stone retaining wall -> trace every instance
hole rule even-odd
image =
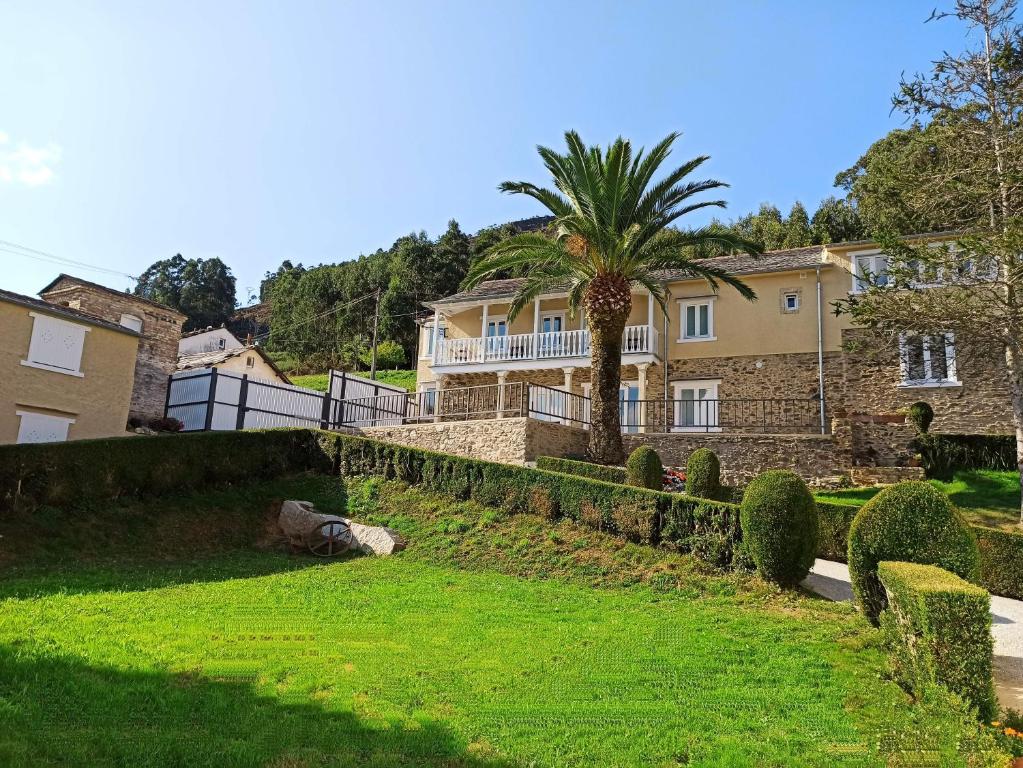
[[[361,428],[358,432],[372,439],[472,458],[519,465],[533,461],[540,455],[563,456],[581,456],[586,452],[588,433],[582,429],[524,418],[498,419],[432,423]]]

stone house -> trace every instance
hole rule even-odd
[[[186,316],[174,309],[156,302],[62,273],[38,293],[45,301],[79,311],[137,331],[139,339],[129,417],[143,421],[162,416],[164,412],[168,378],[176,369],[179,339]]]
[[[140,336],[136,330],[63,306],[53,305],[35,298],[0,290],[0,326],[4,331],[0,338],[0,443],[54,442],[125,435]]]
[[[936,415],[932,431],[1010,434],[1013,430],[1004,370],[999,361],[958,360],[951,334],[925,338],[904,335],[893,350],[833,311],[832,302],[863,289],[864,275],[884,275],[888,259],[876,243],[861,241],[773,251],[754,257],[743,254],[715,258],[708,262],[744,279],[759,296],[751,303],[726,286],[716,292],[704,281],[670,269],[659,275],[670,296],[667,315],[644,289],[637,287],[623,342],[621,414],[627,445],[640,441],[657,445],[670,459],[687,454],[697,440],[716,442],[738,453],[751,450],[752,442],[727,437],[745,433],[801,434],[830,442],[831,458],[815,460],[817,464],[892,466],[908,462],[913,431],[905,421],[905,408],[919,399],[931,403]],[[418,391],[429,393],[468,386],[526,381],[550,387],[554,392],[590,395],[589,334],[584,313],[570,316],[565,292],[538,296],[532,308],[510,321],[507,307],[521,280],[492,281],[430,303],[433,315],[421,320],[417,375]],[[553,420],[574,399],[553,394],[547,410]]]

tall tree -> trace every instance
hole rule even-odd
[[[882,237],[891,262],[889,274],[871,279],[869,289],[838,305],[860,323],[893,340],[910,333],[927,340],[955,335],[955,355],[963,360],[1001,358],[1016,430],[1018,462],[1023,483],[1023,31],[1013,20],[1016,0],[958,0],[950,12],[933,14],[932,19],[954,18],[965,24],[976,40],[960,54],[946,53],[934,63],[933,71],[903,80],[892,104],[925,127],[915,132],[925,138],[935,162],[898,191],[909,216],[950,226],[964,233],[945,246],[906,243],[889,235]]]
[[[801,202],[795,201],[785,222],[785,231],[782,248],[795,248],[813,245],[813,234],[810,223],[810,219],[806,209]]]
[[[236,304],[236,282],[230,270],[219,258],[205,259],[185,259],[178,253],[174,257],[156,262],[141,274],[133,292],[138,295],[173,307],[188,316],[182,328],[186,331],[223,324],[234,311]]]
[[[846,242],[859,240],[867,237],[867,231],[856,206],[848,201],[831,196],[821,202],[811,221],[811,227],[813,234],[813,243],[822,244]]]
[[[679,134],[672,133],[647,154],[641,149],[633,156],[631,142],[619,138],[605,150],[598,146],[587,147],[575,131],[566,132],[567,154],[539,146],[538,151],[553,179],[555,190],[524,182],[504,182],[499,188],[506,193],[528,195],[541,203],[556,217],[554,238],[535,233],[518,234],[493,247],[487,256],[471,268],[466,284],[473,287],[497,272],[529,265],[525,282],[508,308],[511,319],[543,292],[568,289],[570,311],[585,308],[591,333],[591,425],[588,450],[594,460],[605,463],[619,463],[623,456],[619,409],[622,337],[632,304],[631,293],[633,283],[645,287],[666,312],[664,287],[654,273],[666,268],[685,269],[695,277],[702,277],[715,289],[724,282],[752,301],[756,295],[746,284],[726,272],[690,258],[687,249],[713,241],[727,248],[756,248],[731,233],[705,228],[678,230],[671,226],[688,213],[710,207],[725,207],[724,200],[694,200],[694,196],[726,186],[718,180],[687,180],[709,157],[699,156],[654,181]]]

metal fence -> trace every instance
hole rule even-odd
[[[822,419],[820,399],[703,399],[681,400],[641,400],[624,402],[619,406],[623,432],[726,432],[808,434],[826,431],[826,420]]]

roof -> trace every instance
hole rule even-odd
[[[232,349],[179,355],[177,361],[176,369],[180,371],[196,368],[214,367],[232,358],[250,352],[256,352],[275,372],[285,383],[291,383],[288,378],[259,346],[251,345]]]
[[[138,337],[139,333],[131,329],[75,309],[27,296],[0,289],[0,300],[20,305],[52,315],[60,316],[77,321]]]
[[[41,295],[53,290],[55,285],[64,279],[75,282],[76,284],[93,288],[115,295],[122,298],[126,297],[142,303],[147,304],[185,319],[187,316],[179,311],[167,305],[137,295],[124,292],[90,281],[64,273],[63,272],[38,292]]]
[[[203,328],[190,331],[182,334],[181,337],[183,339],[207,333],[211,333],[217,331],[224,331],[234,336],[234,334],[222,324],[221,326],[210,326]]]
[[[809,269],[825,265],[823,258],[824,246],[816,245],[806,247],[765,252],[761,255],[739,254],[703,259],[699,263],[721,269],[736,275],[755,274]],[[474,288],[428,303],[427,306],[459,304],[513,297],[525,282],[523,278],[485,281]],[[657,273],[658,279],[664,283],[700,278],[683,269],[673,270],[662,270]]]

